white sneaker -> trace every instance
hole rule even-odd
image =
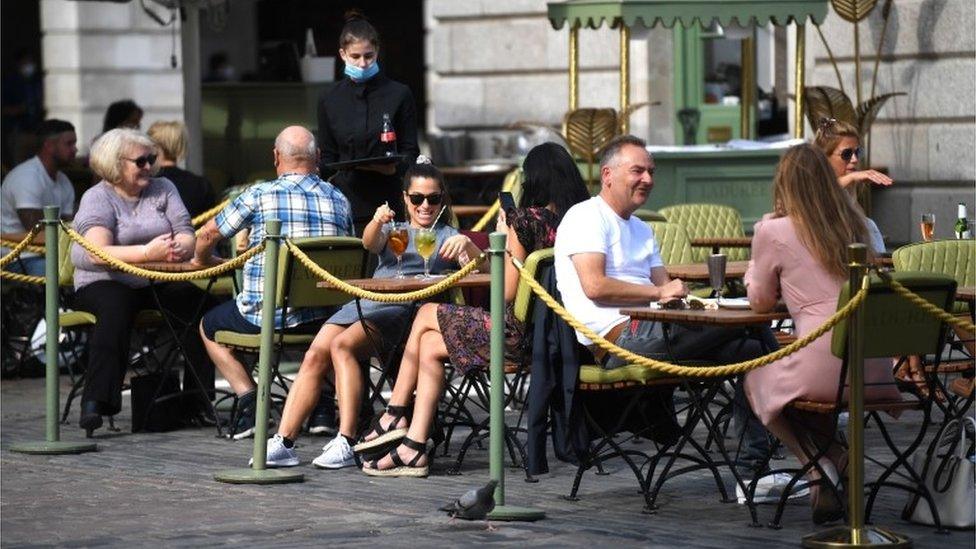
[[[278,467],[293,467],[299,465],[299,459],[294,448],[289,448],[285,446],[283,437],[279,434],[275,434],[272,438],[268,439],[267,443],[266,460],[266,466],[271,468]],[[249,467],[253,465],[253,457],[248,462]]]
[[[355,456],[352,448],[341,433],[324,446],[322,454],[312,461],[314,467],[325,469],[338,469],[356,465]]]
[[[757,482],[753,499],[753,503],[771,503],[778,502],[793,475],[786,473],[776,473],[774,474],[767,474],[760,478]],[[810,493],[807,487],[797,490],[795,484],[792,492],[787,499],[793,499],[806,496]],[[736,484],[736,491],[737,500],[739,504],[745,504],[747,501],[746,495],[741,485]],[[748,487],[752,479],[743,479],[744,484]],[[805,480],[800,479],[797,484],[805,483]]]

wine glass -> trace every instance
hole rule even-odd
[[[408,245],[409,239],[409,234],[408,232],[409,224],[404,222],[393,222],[388,236],[388,246],[397,259],[396,272],[395,278],[404,278],[402,271],[402,257]]]
[[[418,278],[428,279],[432,277],[429,272],[429,260],[435,251],[436,241],[436,235],[433,228],[417,228],[414,233],[414,242],[418,253],[424,260],[424,275],[418,275]]]
[[[921,216],[920,226],[922,239],[927,242],[933,240],[935,225],[935,214],[931,213],[923,213]]]
[[[721,294],[725,283],[726,274],[727,258],[725,254],[711,254],[708,258],[707,262],[710,285],[714,291],[713,294],[716,298],[716,304],[720,303]]]

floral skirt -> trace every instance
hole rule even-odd
[[[491,325],[490,312],[479,307],[439,304],[437,311],[437,319],[451,362],[460,373],[464,374],[476,368],[488,369],[490,361],[490,337]],[[506,307],[505,322],[505,361],[520,363],[526,356],[528,347],[525,335],[525,325],[515,318],[511,303]]]

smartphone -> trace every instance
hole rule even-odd
[[[499,197],[500,205],[503,211],[507,213],[512,210],[516,208],[515,202],[513,197],[511,193],[506,191],[499,192]]]

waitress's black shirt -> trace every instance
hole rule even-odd
[[[403,207],[400,191],[402,174],[406,163],[413,163],[419,153],[416,110],[412,95],[408,87],[387,77],[381,72],[366,82],[357,83],[346,77],[319,98],[318,109],[318,136],[322,157],[321,176],[334,182],[350,201],[357,228],[372,217],[377,207],[385,201],[402,217]],[[385,151],[379,140],[384,113],[389,113],[397,138],[397,153],[406,155],[405,163],[398,166],[397,174],[388,176],[375,172],[359,170],[344,170],[337,173],[324,166],[330,163],[385,155]]]

